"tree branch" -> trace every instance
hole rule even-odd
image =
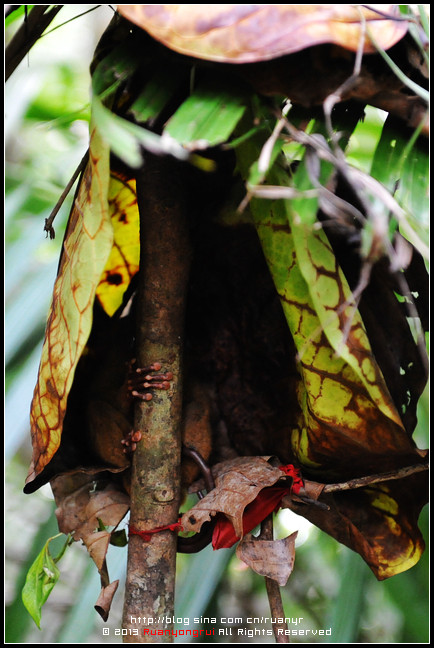
[[[430,469],[428,464],[415,464],[417,465],[408,466],[392,471],[384,473],[376,474],[354,479],[339,483],[331,484],[326,484],[322,490],[322,494],[347,490],[364,487],[372,484],[404,478],[416,473]]]
[[[140,242],[141,246],[136,347],[138,366],[147,366],[156,361],[160,362],[164,371],[171,371],[174,377],[171,389],[153,395],[152,401],[138,403],[136,411],[136,429],[142,430],[142,439],[138,444],[133,458],[131,492],[131,512],[130,523],[139,533],[177,523],[180,500],[181,423],[182,409],[182,354],[185,299],[190,261],[189,239],[184,206],[185,191],[180,178],[180,165],[171,159],[148,156],[137,180],[137,194],[140,217]],[[172,627],[163,618],[173,617],[177,534],[169,530],[153,534],[147,543],[138,535],[130,535],[123,627],[128,628],[138,627],[131,617],[154,618],[152,629],[167,630]],[[167,642],[172,640],[170,634],[161,636],[128,636],[126,642]]]
[[[64,5],[35,5],[29,13],[27,18],[15,34],[7,46],[5,52],[5,80],[7,80],[35,43],[41,36],[47,27]]]
[[[68,182],[55,206],[52,210],[49,217],[45,221],[44,229],[50,237],[50,239],[55,239],[55,234],[53,223],[55,218],[78,177],[82,173],[86,166],[89,158],[89,149],[88,149]]]
[[[275,619],[285,619],[285,614],[279,585],[275,580],[265,576],[265,582],[270,609],[271,617]],[[289,643],[289,636],[284,632],[288,629],[285,621],[280,622],[276,621],[272,625],[276,643]],[[261,524],[261,532],[257,539],[273,541],[273,514],[270,514]],[[283,633],[278,633],[278,629],[283,630]]]

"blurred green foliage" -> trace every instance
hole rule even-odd
[[[107,627],[110,635],[103,635],[103,625],[92,607],[99,593],[99,578],[83,547],[73,545],[60,562],[60,580],[42,612],[41,631],[36,628],[21,603],[21,591],[28,568],[48,538],[57,533],[53,501],[47,487],[29,497],[21,493],[31,454],[28,418],[30,402],[36,378],[43,333],[66,222],[72,198],[68,198],[55,220],[56,240],[50,241],[43,232],[44,222],[87,148],[87,124],[89,117],[89,67],[94,46],[111,17],[111,8],[104,4],[95,11],[42,37],[6,84],[5,155],[5,246],[6,476],[5,494],[6,643],[114,643],[122,640],[113,633],[120,628],[126,556],[126,548],[111,548],[108,561],[111,578],[122,580]],[[332,628],[331,643],[423,643],[428,641],[428,556],[426,552],[416,567],[385,582],[378,583],[362,559],[292,513],[280,522],[282,534],[300,529],[294,572],[282,592],[286,615],[303,620],[289,628],[307,630]],[[176,617],[217,617],[216,628],[226,629],[231,635],[215,635],[205,639],[218,643],[274,643],[272,636],[238,634],[239,629],[271,629],[270,623],[222,625],[220,618],[270,617],[263,580],[244,566],[230,549],[213,553],[210,547],[197,556],[179,556]],[[385,115],[370,108],[352,138],[348,159],[353,164],[369,172]],[[419,424],[415,437],[420,447],[427,447],[428,390],[419,404]],[[94,5],[66,5],[55,20],[58,25]],[[419,523],[428,541],[428,512],[423,510]],[[18,21],[8,20],[6,43],[22,18],[17,13]],[[297,643],[321,642],[307,634],[290,638]],[[196,627],[211,628],[206,622]]]

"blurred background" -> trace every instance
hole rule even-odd
[[[73,195],[72,190],[55,220],[56,239],[50,240],[43,231],[44,223],[88,147],[90,65],[95,45],[114,13],[110,5],[65,5],[54,21],[5,85],[5,330],[5,515],[6,643],[120,643],[122,638],[114,633],[121,628],[126,548],[110,548],[108,561],[111,579],[121,579],[108,624],[103,624],[93,607],[100,590],[98,575],[84,548],[75,543],[59,563],[61,577],[44,607],[39,631],[21,603],[21,592],[28,569],[48,538],[58,533],[50,487],[46,487],[28,497],[22,491],[31,456],[29,428],[29,408],[36,380],[43,335],[65,226]],[[285,511],[278,515],[279,538],[299,530],[294,571],[282,592],[286,616],[303,620],[292,628],[332,630],[330,643],[423,643],[428,641],[428,552],[413,569],[380,584],[360,558],[293,513]],[[246,625],[246,617],[270,617],[263,579],[240,563],[232,550],[213,551],[208,549],[194,556],[179,555],[175,616],[181,618],[203,617],[203,623],[193,627],[216,628],[214,636],[193,640],[228,643],[274,643],[273,636],[237,634],[239,629],[271,630],[269,622]],[[385,116],[375,109],[368,109],[365,121],[359,125],[351,145],[350,162],[368,171]],[[419,403],[418,447],[427,448],[428,390]],[[7,21],[6,44],[23,20],[23,16]],[[428,542],[428,514],[426,508],[420,516],[420,526]],[[310,635],[290,638],[296,643],[315,643]],[[217,628],[232,629],[232,635],[217,635]],[[207,623],[206,618],[217,618],[217,624]],[[222,617],[235,622],[221,625]],[[103,627],[109,628],[109,635],[103,635]]]

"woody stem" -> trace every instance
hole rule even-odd
[[[287,624],[283,621],[285,615],[279,584],[274,580],[268,577],[265,577],[265,581],[271,616],[272,618],[276,619],[276,622],[272,624],[274,635],[275,635],[276,643],[289,643],[289,636],[283,631],[287,630]],[[271,513],[261,524],[261,531],[259,537],[262,540],[273,540],[273,516]],[[278,630],[282,631],[279,634]]]
[[[137,196],[140,215],[140,240],[141,248],[137,322],[136,355],[139,366],[146,366],[157,360],[165,370],[173,373],[173,380],[168,390],[155,391],[152,400],[139,402],[136,406],[135,428],[143,433],[134,455],[132,468],[130,524],[140,532],[167,526],[177,522],[180,501],[181,422],[182,408],[182,368],[181,359],[186,288],[190,262],[189,236],[183,203],[185,195],[180,177],[179,163],[170,159],[148,155],[137,179]],[[165,621],[174,617],[174,598],[177,534],[170,530],[154,533],[146,543],[139,535],[130,535],[123,625],[124,629],[136,627],[135,618],[160,620],[151,626],[153,630],[170,630],[172,626]],[[147,625],[140,628],[139,637],[126,635],[126,642],[172,641],[170,632],[153,635],[143,632]]]

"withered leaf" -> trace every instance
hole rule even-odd
[[[101,573],[104,563],[110,542],[110,537],[111,535],[109,531],[98,531],[85,536],[84,541],[90,556]]]
[[[281,586],[285,585],[293,569],[295,557],[295,541],[299,532],[296,531],[287,537],[277,540],[263,540],[256,538],[250,534],[246,535],[237,546],[236,553],[239,559],[246,563],[253,570],[260,575],[273,579]]]
[[[406,22],[393,20],[397,13],[397,5],[381,5],[382,14],[389,14],[389,18],[365,6],[336,4],[332,5],[197,5],[118,5],[118,10],[122,15],[148,32],[157,40],[179,53],[207,60],[231,63],[249,63],[273,59],[322,43],[334,43],[352,51],[357,51],[362,33],[361,23],[367,22],[377,42],[385,49],[396,43],[408,31]],[[364,46],[364,52],[376,51],[367,37]]]
[[[254,500],[260,491],[269,486],[273,485],[285,476],[280,469],[272,466],[262,457],[240,457],[236,459],[221,463],[217,470],[216,485],[214,489],[182,516],[181,523],[185,531],[199,531],[203,523],[208,521],[218,513],[222,513],[229,519],[233,526],[237,537],[243,537],[243,514],[246,506]]]
[[[378,579],[382,580],[408,569],[417,563],[424,549],[424,542],[416,522],[426,497],[427,472],[420,472],[399,480],[375,484],[363,488],[321,495],[319,500],[327,505],[328,511],[313,504],[299,504],[295,498],[284,497],[281,504],[301,515],[339,541],[360,554],[370,567]]]
[[[117,526],[126,514],[129,508],[129,496],[114,483],[98,479],[96,475],[75,474],[73,475],[60,475],[51,482],[53,492],[57,506],[56,513],[60,530],[65,533],[72,533],[75,540],[81,539],[87,547],[100,570],[110,539],[110,533],[99,530],[99,520],[106,526]]]
[[[107,587],[103,587],[97,600],[94,607],[104,621],[107,621],[112,601],[117,589],[119,584],[118,580],[111,582]]]

